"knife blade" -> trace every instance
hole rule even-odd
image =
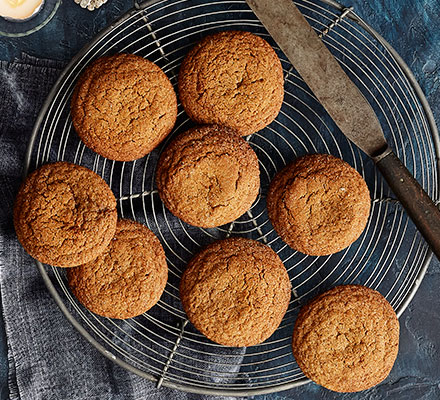
[[[346,137],[373,159],[384,178],[436,255],[440,260],[440,212],[427,194],[390,148],[386,141],[379,121],[373,109],[356,85],[348,76],[296,6],[292,0],[246,0],[248,4],[300,75]]]

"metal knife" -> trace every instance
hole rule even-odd
[[[440,259],[440,212],[431,199],[387,144],[379,121],[371,106],[354,83],[350,79],[295,5],[292,0],[245,0],[315,95],[344,134],[349,139],[373,159],[390,187],[430,246],[435,255]]]

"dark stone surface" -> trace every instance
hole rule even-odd
[[[401,344],[398,359],[388,379],[376,387],[360,394],[336,394],[321,388],[313,383],[281,393],[254,397],[258,399],[368,399],[372,400],[387,399],[412,400],[419,399],[429,400],[440,399],[440,354],[438,345],[440,341],[440,300],[438,294],[440,283],[440,263],[433,259],[419,290],[408,308],[401,317]],[[348,5],[354,6],[356,12],[378,31],[399,53],[411,69],[427,97],[436,119],[440,120],[440,0],[420,0],[416,2],[408,0],[352,0]],[[128,0],[109,0],[108,4],[93,12],[82,9],[71,0],[65,0],[55,18],[42,30],[28,37],[13,39],[0,38],[0,60],[11,60],[20,56],[22,52],[38,57],[49,58],[67,61],[95,34],[132,6],[132,2]],[[6,382],[6,360],[4,355],[0,367],[0,382]],[[6,354],[3,343],[3,352],[0,344],[0,353]],[[6,398],[3,390],[1,398]]]

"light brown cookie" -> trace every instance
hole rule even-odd
[[[158,163],[156,181],[159,194],[162,200],[170,211],[175,215],[191,225],[203,227],[216,227],[233,221],[249,209],[257,197],[259,190],[259,168],[257,156],[248,143],[229,128],[213,125],[196,127],[178,136],[163,152]]]
[[[153,150],[172,130],[177,116],[177,101],[175,92],[171,83],[167,77],[157,65],[141,57],[130,54],[118,54],[113,56],[99,58],[85,70],[76,84],[71,103],[71,111],[73,126],[84,143],[93,150],[104,157],[119,161],[131,161],[142,157]]]
[[[393,308],[379,292],[359,285],[347,285],[333,288],[317,297],[301,309],[295,324],[292,343],[293,353],[298,364],[307,377],[328,389],[339,392],[353,392],[365,390],[383,381],[388,375],[397,357],[399,341],[399,323]]]
[[[108,248],[101,255],[91,262],[67,271],[69,285],[73,293],[80,302],[91,311],[102,316],[119,319],[131,318],[147,311],[158,302],[164,290],[167,281],[168,271],[164,250],[156,236],[145,226],[136,222],[122,219],[118,221],[115,235]]]
[[[71,267],[90,261],[99,255],[108,245],[115,232],[117,219],[116,202],[114,195],[104,180],[92,171],[84,167],[65,162],[58,162],[44,165],[29,175],[22,185],[17,195],[14,208],[14,224],[18,239],[28,253],[41,262],[61,267]]]
[[[182,277],[180,285],[180,295],[184,309],[193,325],[210,340],[226,346],[249,346],[261,343],[273,334],[279,325],[289,305],[291,287],[288,275],[284,266],[277,254],[269,247],[257,241],[238,237],[218,241],[208,246],[198,253],[190,262]]]
[[[186,112],[191,119],[201,124],[217,124],[231,127],[241,135],[249,135],[262,129],[273,121],[279,113],[283,101],[284,93],[283,71],[279,58],[269,44],[263,39],[249,32],[237,31],[226,31],[207,36],[192,49],[185,58],[180,69],[178,83],[179,97]]]
[[[359,173],[344,161],[331,155],[313,154],[299,158],[279,172],[271,183],[267,198],[267,205],[269,217],[276,231],[289,246],[296,250],[309,255],[326,255],[338,252],[353,243],[363,231],[368,220],[370,209],[370,199],[368,187]]]

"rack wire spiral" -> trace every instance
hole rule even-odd
[[[372,162],[344,137],[243,0],[220,1],[206,0],[161,0],[139,5],[101,33],[76,56],[63,72],[50,94],[38,117],[28,149],[25,174],[46,162],[65,160],[86,166],[98,173],[108,182],[117,197],[120,216],[140,221],[154,231],[164,246],[169,267],[169,281],[160,302],[148,312],[134,319],[122,321],[98,317],[82,307],[70,293],[62,270],[37,263],[49,290],[66,316],[83,335],[105,355],[129,370],[165,386],[204,394],[243,395],[260,394],[286,389],[307,382],[291,354],[291,337],[294,321],[300,306],[316,294],[337,284],[358,283],[377,289],[385,296],[400,316],[418,287],[431,257],[428,247],[376,171]],[[189,226],[171,215],[161,203],[154,185],[154,173],[158,155],[174,136],[192,125],[180,105],[175,129],[160,147],[142,159],[129,163],[109,161],[97,155],[82,144],[73,129],[69,113],[70,98],[77,78],[91,61],[103,55],[124,52],[138,54],[158,64],[176,85],[179,65],[186,53],[201,37],[213,32],[228,29],[248,30],[262,36],[272,45],[281,59],[285,75],[285,100],[279,116],[269,127],[246,138],[259,156],[261,173],[261,194],[248,213],[229,225],[213,229],[202,229]],[[187,320],[179,301],[178,284],[183,269],[195,251],[216,239],[238,234],[262,241],[278,252],[288,271],[293,289],[291,302],[287,313],[276,333],[263,344],[246,348],[229,348],[214,344],[197,332]],[[439,139],[429,107],[411,73],[391,47],[351,10],[333,1],[301,0],[295,3],[372,105],[380,120],[387,140],[433,199],[439,199],[438,171]],[[331,153],[346,160],[364,176],[372,193],[372,212],[363,236],[347,249],[329,257],[309,257],[292,250],[279,239],[267,218],[265,196],[270,180],[281,167],[299,155],[313,152]]]

